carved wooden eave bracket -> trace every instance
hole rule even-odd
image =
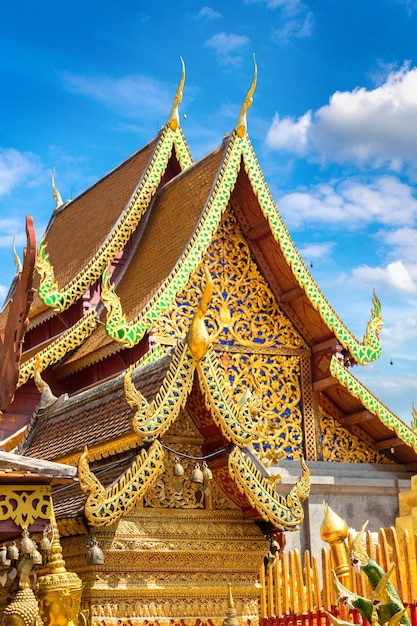
[[[88,449],[84,451],[80,458],[78,466],[79,485],[83,492],[89,494],[85,506],[84,511],[90,526],[108,526],[115,523],[121,516],[134,508],[137,503],[156,482],[165,469],[163,448],[159,442],[155,441],[150,447],[148,451],[142,449],[137,458],[115,483],[106,489],[90,469],[88,462]]]
[[[330,364],[330,373],[342,386],[348,390],[350,394],[361,401],[363,405],[369,412],[377,417],[385,426],[394,431],[400,440],[417,452],[417,432],[410,428],[394,414],[381,402],[356,378],[339,361],[334,355]]]
[[[229,456],[228,465],[230,474],[235,481],[239,489],[247,498],[251,504],[262,516],[264,520],[270,522],[278,529],[282,531],[294,531],[298,530],[304,518],[304,513],[301,502],[308,498],[311,483],[309,470],[303,459],[301,459],[302,473],[299,479],[286,497],[277,493],[274,483],[264,476],[250,459],[250,455],[244,455],[238,447],[234,447]]]

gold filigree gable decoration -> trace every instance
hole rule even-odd
[[[321,445],[323,461],[334,462],[361,463],[386,463],[390,461],[384,456],[380,454],[374,449],[367,445],[356,436],[341,426],[339,422],[325,412],[323,407],[319,406],[321,438]]]
[[[133,428],[140,441],[149,443],[165,433],[170,427],[178,416],[180,409],[184,407],[192,387],[196,363],[186,343],[180,343],[174,348],[169,367],[155,399],[149,403],[135,386],[132,380],[132,370],[127,370],[124,379],[125,398],[131,409],[138,409],[132,421]]]
[[[262,475],[249,458],[244,456],[240,448],[234,447],[229,456],[228,464],[230,475],[235,481],[239,489],[248,499],[252,505],[262,516],[265,520],[273,524],[278,529],[284,531],[293,531],[298,530],[304,518],[304,512],[301,504],[309,495],[311,482],[309,470],[303,459],[301,459],[302,475],[286,497],[279,495],[270,480]]]
[[[51,489],[49,485],[12,485],[3,485],[1,489],[0,500],[0,521],[11,520],[21,528],[24,529],[33,524],[36,519],[40,518],[46,520],[51,520]]]
[[[228,209],[211,241],[203,260],[184,288],[177,293],[172,307],[155,323],[154,330],[157,336],[184,339],[187,333],[193,313],[198,305],[205,268],[209,271],[213,284],[213,291],[205,319],[212,342],[217,342],[226,347],[243,346],[252,349],[273,348],[306,349],[306,345],[302,338],[280,308],[269,286],[253,260],[251,253],[234,214]]]
[[[155,441],[147,452],[143,448],[135,460],[119,479],[116,483],[106,489],[90,469],[88,462],[88,452],[87,447],[79,459],[78,471],[80,487],[84,493],[89,493],[84,511],[89,523],[93,526],[107,526],[113,524],[125,513],[129,512],[156,482],[165,469],[163,448],[159,442]]]

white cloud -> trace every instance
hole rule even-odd
[[[336,181],[319,184],[308,190],[302,190],[286,194],[278,200],[279,209],[289,227],[297,228],[308,223],[312,224],[341,225],[353,229],[372,223],[387,226],[412,226],[417,217],[417,200],[413,195],[413,189],[393,176],[380,176],[368,183],[352,178],[340,182]]]
[[[6,149],[0,148],[0,197],[9,193],[17,186],[23,184],[29,184],[40,174],[41,166],[39,158],[34,154],[27,152],[23,153],[13,149]]]
[[[299,246],[299,251],[302,257],[308,261],[325,258],[329,258],[331,254],[335,244],[332,242],[325,242],[321,243],[313,243]]]
[[[313,12],[309,11],[304,14],[299,15],[284,22],[282,26],[274,31],[274,39],[283,43],[288,43],[293,38],[302,39],[311,36],[314,24]]]
[[[212,7],[207,6],[203,6],[199,11],[197,15],[198,18],[213,19],[215,19],[221,17],[221,14],[211,8]]]
[[[73,92],[85,95],[103,103],[113,110],[125,116],[142,119],[161,115],[165,118],[171,106],[175,93],[175,89],[167,84],[160,82],[146,76],[135,75],[117,78],[98,76],[77,75],[67,72],[63,72],[62,77],[68,89]]]
[[[387,166],[396,171],[405,163],[409,164],[415,161],[417,138],[417,68],[410,69],[406,63],[399,71],[390,73],[382,85],[372,90],[358,88],[350,92],[337,92],[333,94],[328,105],[323,106],[313,113],[309,112],[297,119],[275,116],[267,135],[266,142],[270,148],[301,154],[320,161],[352,162],[358,165]]]
[[[238,53],[248,45],[249,39],[248,37],[231,33],[219,32],[206,41],[206,46],[213,49],[216,53],[219,59],[221,65],[232,66],[238,65],[242,62],[242,58]]]
[[[391,354],[394,352],[403,356],[403,349],[416,344],[417,336],[417,317],[409,316],[402,319],[397,319],[390,327],[384,325],[381,332],[381,340],[384,350]],[[415,359],[415,352],[413,349],[413,355]]]
[[[279,114],[275,114],[272,124],[268,132],[267,139],[267,144],[276,149],[292,152],[301,156],[307,152],[308,138],[311,126],[311,112],[308,112],[296,120],[291,117],[280,119]]]
[[[370,267],[367,265],[360,266],[352,270],[352,277],[354,281],[359,283],[361,286],[366,285],[377,288],[379,285],[384,286],[397,291],[408,293],[417,293],[417,286],[410,273],[401,260],[398,260],[389,264],[385,268],[379,267]]]

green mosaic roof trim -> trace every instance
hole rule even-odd
[[[93,309],[69,329],[63,333],[54,341],[44,349],[39,351],[22,365],[19,372],[18,387],[24,384],[29,378],[33,377],[37,361],[40,361],[39,373],[45,370],[48,366],[59,362],[69,351],[73,350],[83,343],[92,333],[98,325],[98,318],[95,310]]]
[[[39,290],[39,296],[46,305],[60,312],[65,310],[83,295],[90,285],[100,278],[104,270],[114,259],[117,254],[122,251],[140,221],[150,202],[158,186],[165,171],[174,146],[182,170],[187,168],[193,163],[191,155],[180,127],[173,131],[167,124],[164,128],[150,164],[127,208],[122,215],[108,238],[102,245],[81,273],[68,283],[63,289],[59,290],[54,274],[54,270],[49,260],[46,241],[42,240],[39,246],[36,265],[41,278]]]
[[[411,429],[394,414],[382,403],[357,379],[333,356],[330,365],[330,374],[339,381],[352,395],[360,400],[368,411],[379,418],[382,423],[389,428],[395,431],[396,435],[405,443],[411,447],[417,452],[417,434]]]
[[[381,348],[378,337],[382,324],[382,318],[380,314],[380,305],[378,299],[374,295],[374,308],[362,343],[357,340],[340,319],[332,308],[309,272],[300,255],[280,215],[264,178],[249,138],[246,134],[238,143],[244,158],[244,166],[258,199],[263,212],[269,222],[272,232],[293,272],[300,286],[305,292],[314,308],[318,311],[325,323],[335,334],[338,340],[346,350],[348,350],[357,363],[363,364],[375,360],[380,356]]]
[[[112,285],[107,285],[112,293],[106,295],[106,286],[103,284],[102,300],[107,310],[106,330],[111,338],[129,347],[137,344],[154,323],[173,303],[177,293],[184,288],[191,274],[196,270],[218,227],[222,216],[228,205],[231,192],[234,187],[240,166],[241,152],[236,140],[238,136],[234,133],[230,139],[218,178],[199,223],[185,251],[174,269],[154,296],[136,319],[128,323],[123,315],[121,305]]]

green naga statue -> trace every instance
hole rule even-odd
[[[353,540],[350,552],[349,561],[353,569],[358,573],[364,572],[368,578],[372,588],[372,592],[369,598],[365,598],[351,591],[344,587],[333,571],[333,581],[339,601],[349,608],[358,610],[371,626],[382,626],[386,625],[411,626],[411,622],[403,603],[394,585],[389,579],[394,569],[394,564],[387,573],[374,561],[369,558],[363,543],[364,532],[368,522],[366,522]]]

